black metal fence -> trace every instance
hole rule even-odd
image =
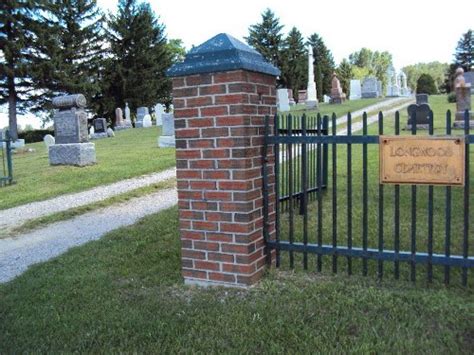
[[[0,187],[13,183],[13,175],[12,152],[11,142],[12,143],[8,130],[3,133],[4,137],[0,136],[0,159],[1,163],[0,178]]]
[[[367,114],[362,115],[361,122],[353,122],[350,113],[347,118],[347,134],[337,135],[337,116],[313,117],[275,116],[273,136],[268,131],[264,143],[273,147],[275,155],[276,215],[276,231],[274,239],[265,234],[267,246],[276,251],[276,262],[277,268],[285,262],[292,268],[299,267],[321,271],[326,268],[335,273],[344,267],[349,275],[359,271],[364,275],[374,272],[381,278],[388,272],[393,272],[396,279],[403,277],[415,281],[418,275],[425,274],[430,283],[435,277],[448,284],[454,271],[459,274],[463,285],[468,284],[468,269],[474,267],[474,239],[470,206],[470,188],[474,179],[470,179],[470,148],[474,140],[469,130],[469,112],[465,116],[465,129],[452,132],[451,114],[448,110],[445,122],[436,124],[436,135],[450,136],[454,134],[465,136],[465,187],[448,186],[384,185],[379,182],[378,150],[379,136],[385,134],[422,134],[435,135],[434,117],[431,112],[428,131],[417,131],[416,123],[407,131],[400,130],[400,115],[397,111],[390,119],[379,112],[377,125],[369,126]],[[268,190],[269,179],[264,168],[264,189]],[[264,200],[265,217],[268,222],[268,200]],[[362,128],[357,134],[352,134],[354,123]]]

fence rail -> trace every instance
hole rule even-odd
[[[463,286],[468,284],[468,270],[474,267],[473,240],[470,211],[470,186],[474,183],[470,179],[470,148],[474,140],[469,130],[469,112],[465,112],[464,129],[456,133],[465,136],[465,187],[444,186],[388,185],[380,183],[378,173],[378,145],[380,135],[418,134],[415,115],[410,120],[415,123],[405,132],[400,129],[400,115],[398,111],[390,121],[379,112],[378,127],[368,127],[366,112],[362,117],[362,132],[352,135],[352,116],[347,114],[347,135],[337,135],[335,114],[331,117],[332,125],[329,133],[329,117],[290,116],[275,116],[273,136],[268,129],[265,139],[266,147],[272,147],[275,154],[276,224],[275,238],[270,239],[266,228],[265,236],[268,249],[275,249],[277,268],[286,260],[291,268],[301,265],[305,269],[309,269],[311,263],[318,272],[328,267],[335,273],[344,266],[349,275],[359,270],[364,275],[374,272],[381,278],[386,274],[389,265],[396,280],[403,275],[414,282],[421,273],[426,273],[427,281],[432,282],[435,277],[449,284],[453,270],[459,273]],[[437,121],[436,135],[453,136],[451,114],[448,110],[443,126]],[[434,116],[430,112],[428,134],[432,137],[435,133]],[[264,169],[264,188],[268,197],[269,183],[267,165]],[[268,198],[264,201],[265,224],[269,219]],[[434,275],[440,266],[445,271]],[[267,128],[271,122],[267,117]],[[315,259],[308,258],[314,253]]]
[[[11,145],[12,141],[9,134],[8,130],[4,132],[4,137],[0,135],[0,157],[1,161],[0,180],[0,187],[8,185],[13,182],[13,174],[12,151],[12,147]]]

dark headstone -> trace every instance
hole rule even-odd
[[[94,132],[97,133],[105,133],[107,129],[107,125],[106,120],[105,118],[98,118],[94,120]]]
[[[54,117],[54,125],[56,144],[60,144],[83,143],[88,141],[87,119],[87,115],[84,109],[86,102],[86,98],[81,94],[58,97],[53,99],[53,106],[56,110]]]
[[[408,113],[408,121],[407,123],[410,128],[413,123],[413,117],[415,117],[417,126],[428,126],[430,122],[430,113],[431,109],[429,105],[427,104],[423,104],[419,105],[415,104],[410,104],[407,109]],[[422,127],[425,128],[429,128],[427,127]]]
[[[428,94],[417,94],[416,97],[416,104],[419,105],[424,104],[428,104]]]

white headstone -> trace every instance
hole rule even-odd
[[[164,113],[162,119],[163,117],[162,135],[159,137],[158,142],[158,146],[161,147],[175,147],[175,138],[174,119],[174,115],[169,113]]]
[[[361,84],[360,80],[351,80],[350,83],[350,95],[349,99],[352,100],[357,100],[361,98]]]
[[[44,143],[45,144],[47,148],[51,145],[54,145],[55,143],[55,139],[52,135],[48,134],[46,135],[45,135],[43,139]]]
[[[290,109],[289,101],[288,96],[288,89],[284,88],[283,89],[279,89],[277,90],[277,94],[278,110],[282,112],[285,111],[289,111]]]
[[[147,128],[152,127],[152,123],[151,116],[148,114],[146,114],[143,118],[143,123],[142,127],[145,128]]]
[[[108,137],[115,137],[115,134],[112,128],[108,127],[106,132]]]
[[[162,124],[162,116],[165,111],[165,106],[161,104],[156,104],[154,110],[155,108],[155,114],[156,124],[157,126],[161,126]]]
[[[95,133],[95,131],[94,126],[91,126],[91,127],[89,131],[90,135],[96,134]]]
[[[126,103],[125,112],[125,119],[126,121],[131,122],[130,109],[128,105],[128,103]]]
[[[313,50],[311,46],[309,44],[308,49],[308,76],[307,93],[306,106],[310,108],[317,107],[317,103],[318,103],[317,97],[316,84],[314,78],[314,67]]]
[[[330,96],[326,95],[323,95],[324,104],[325,103],[330,103],[331,99]]]
[[[363,82],[362,85],[362,98],[376,98],[379,96],[378,89],[378,83],[376,78],[374,77],[366,77]]]

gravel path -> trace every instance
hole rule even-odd
[[[6,282],[23,273],[30,265],[50,259],[63,253],[72,247],[81,245],[89,241],[98,239],[107,233],[115,229],[133,224],[146,215],[152,214],[176,204],[177,198],[176,189],[167,189],[142,197],[136,198],[124,203],[93,211],[66,221],[58,222],[14,238],[0,239],[0,283]]]
[[[172,178],[176,177],[176,172],[175,167],[161,172],[121,181],[108,185],[100,186],[86,191],[60,196],[47,200],[30,203],[4,210],[0,210],[0,229],[6,229],[23,224],[27,220],[33,219],[70,209],[86,205],[112,197],[116,195]]]

